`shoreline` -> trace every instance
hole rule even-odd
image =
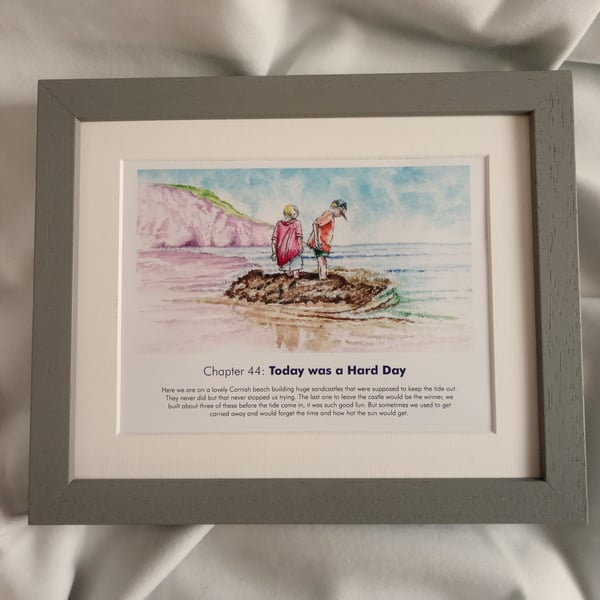
[[[185,249],[156,249],[138,252],[137,291],[136,347],[138,352],[173,354],[228,352],[352,352],[356,353],[449,350],[459,351],[470,347],[472,336],[469,325],[458,322],[451,324],[434,321],[417,321],[387,313],[381,297],[372,304],[367,302],[357,307],[343,307],[334,303],[270,304],[253,303],[225,297],[225,292],[232,283],[260,265],[242,256],[244,248],[234,255],[229,248],[226,255]]]

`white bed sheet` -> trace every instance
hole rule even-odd
[[[600,0],[454,1],[333,0],[318,2],[274,0],[70,2],[63,0],[0,0],[0,599],[88,599],[92,600],[192,598],[411,598],[519,598],[568,599],[600,598],[600,370],[600,72]],[[82,526],[28,527],[26,521],[30,344],[35,170],[36,84],[40,78],[394,72],[553,69],[572,69],[575,87],[577,173],[580,214],[581,265],[590,512],[590,524],[542,526],[221,526],[170,527]]]

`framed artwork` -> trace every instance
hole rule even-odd
[[[571,82],[567,72],[499,73],[41,81],[39,87],[30,492],[30,523],[258,523],[527,522],[585,520],[586,493]]]

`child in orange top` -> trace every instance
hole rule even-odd
[[[314,250],[318,262],[319,276],[321,280],[327,279],[327,258],[331,251],[331,244],[333,237],[335,219],[341,216],[346,220],[347,203],[339,199],[334,201],[330,204],[330,208],[321,215],[314,221],[312,231],[307,243],[308,246]]]

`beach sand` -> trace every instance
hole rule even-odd
[[[250,304],[225,297],[225,292],[232,282],[256,266],[244,258],[242,247],[239,256],[221,256],[196,249],[167,249],[138,252],[137,264],[137,302],[136,350],[141,353],[175,353],[247,352],[250,356],[255,353],[278,352],[385,352],[466,350],[470,348],[471,333],[464,323],[451,324],[434,322],[426,323],[387,318],[356,319],[340,318],[331,311],[319,316],[318,307]]]

